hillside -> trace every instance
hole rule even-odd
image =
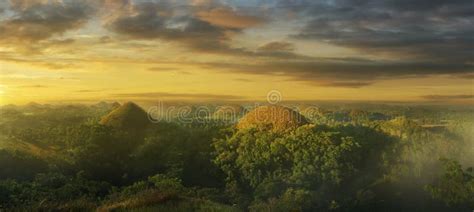
[[[270,129],[274,131],[281,132],[291,129],[294,129],[298,127],[309,123],[306,118],[297,112],[289,108],[281,106],[272,105],[270,106],[261,106],[251,111],[242,118],[237,125],[237,129],[242,129],[255,127],[261,129]]]
[[[142,129],[147,127],[150,122],[148,118],[147,113],[140,107],[136,104],[132,102],[128,102],[117,108],[101,119],[100,124],[120,129]]]

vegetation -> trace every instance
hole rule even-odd
[[[3,106],[0,112],[0,210],[24,210],[65,211],[78,210],[119,211],[351,211],[472,211],[474,204],[474,153],[472,110],[464,108],[444,108],[425,106],[393,106],[353,105],[342,108],[336,105],[308,106],[293,110],[294,106],[263,106],[251,111],[236,124],[221,107],[214,107],[217,112],[208,116],[186,114],[193,121],[172,120],[168,122],[150,123],[144,110],[134,103],[127,103],[119,107],[116,103],[101,103],[93,105],[51,105],[31,104],[24,106]],[[279,111],[265,118],[257,118],[257,110],[267,115],[271,107]],[[301,111],[304,117],[295,111]]]
[[[149,123],[148,117],[146,112],[136,104],[131,102],[128,102],[123,105],[115,109],[109,114],[101,119],[100,123],[104,125],[122,129],[124,130],[137,129],[142,129],[146,127]]]
[[[242,118],[237,125],[237,129],[253,128],[257,128],[261,130],[280,131],[284,131],[294,129],[300,126],[307,124],[308,122],[305,117],[296,112],[289,108],[281,106],[269,105],[271,106],[262,106],[258,107],[251,111]]]

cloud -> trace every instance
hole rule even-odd
[[[218,8],[213,8],[209,10],[205,11],[199,11],[196,16],[201,20],[205,21],[213,25],[221,27],[241,29],[258,26],[265,22],[262,17],[240,14],[236,11],[230,8],[222,7]]]
[[[259,51],[269,51],[271,52],[276,51],[280,51],[289,52],[294,50],[295,48],[293,44],[288,42],[280,41],[275,41],[264,44],[257,49]]]
[[[460,94],[456,95],[430,95],[420,96],[424,99],[429,100],[441,101],[448,100],[446,101],[453,100],[464,100],[462,99],[468,100],[472,100],[474,99],[474,95],[470,94]]]
[[[253,80],[245,78],[238,78],[234,79],[234,80],[242,82],[255,82]]]
[[[62,1],[21,0],[17,1],[11,1],[11,11],[13,15],[0,22],[0,34],[2,34],[0,41],[5,42],[35,42],[48,39],[55,35],[60,35],[69,30],[76,29],[85,24],[92,10],[90,6],[80,1]]]
[[[102,36],[99,38],[99,42],[102,43],[108,43],[112,41],[112,38],[109,36]]]
[[[133,12],[126,13],[110,23],[110,29],[119,34],[138,39],[157,39],[175,42],[188,47],[192,50],[201,52],[251,58],[256,62],[252,64],[227,64],[220,66],[218,61],[214,65],[240,72],[259,74],[275,74],[289,76],[296,80],[313,81],[317,84],[329,86],[359,87],[369,85],[380,79],[401,78],[440,75],[449,75],[470,74],[473,70],[472,63],[466,63],[468,53],[472,51],[466,44],[465,36],[461,37],[465,42],[458,43],[460,37],[438,39],[433,27],[426,31],[420,26],[428,21],[416,22],[415,17],[419,15],[403,11],[397,2],[383,2],[362,0],[357,3],[341,0],[330,4],[322,2],[316,3],[305,2],[305,7],[297,7],[301,16],[307,16],[310,20],[305,28],[294,37],[304,39],[316,39],[338,45],[353,47],[367,52],[373,49],[372,54],[377,51],[404,54],[399,60],[387,61],[353,61],[346,58],[328,60],[293,53],[294,44],[283,41],[276,41],[263,44],[254,51],[243,48],[231,47],[231,35],[241,32],[239,28],[223,24],[217,24],[199,15],[206,14],[217,14],[228,17],[235,16],[237,10],[220,7],[212,7],[204,12],[199,8],[195,15],[191,9],[181,13],[172,6],[164,3],[144,3],[133,5]],[[454,29],[448,28],[441,33],[453,34]],[[410,10],[424,10],[424,8],[410,8]],[[451,20],[455,25],[459,21]],[[447,51],[437,51],[443,48]],[[445,6],[434,6],[437,8]]]
[[[38,4],[47,4],[48,2],[48,0],[10,0],[9,3],[10,3],[12,8],[18,10],[20,10],[28,8]]]
[[[151,67],[147,69],[148,71],[157,72],[171,72],[181,74],[191,74],[191,72],[181,70],[181,69],[173,67]]]
[[[367,86],[372,84],[372,82],[368,81],[333,81],[335,82],[329,81],[331,82],[321,82],[321,86],[322,85],[330,87],[340,87],[353,88],[357,88]]]
[[[75,42],[75,40],[71,38],[66,38],[68,39],[52,39],[48,41],[49,46],[50,45],[57,46],[63,46],[71,44]]]
[[[24,88],[48,88],[49,86],[37,84],[38,85],[23,85],[17,87]]]
[[[75,90],[74,92],[81,93],[90,93],[103,92],[107,90],[108,89],[83,89],[79,90]]]
[[[241,32],[243,28],[248,27],[254,24],[261,23],[260,19],[254,17],[239,15],[229,9],[218,8],[217,10],[212,9],[209,11],[217,11],[220,15],[227,14],[226,18],[221,20],[213,19],[209,16],[203,17],[200,8],[190,7],[179,7],[163,2],[158,3],[152,2],[136,3],[131,6],[130,12],[120,12],[120,15],[106,24],[108,29],[118,34],[134,39],[171,41],[179,45],[182,45],[194,51],[205,53],[227,55],[241,57],[250,57],[254,56],[267,57],[295,57],[295,54],[289,53],[280,53],[272,55],[269,53],[258,53],[242,48],[231,47],[232,37]],[[215,16],[214,12],[210,12]]]
[[[124,98],[145,99],[158,100],[163,98],[180,99],[204,100],[240,100],[244,98],[242,96],[230,95],[221,95],[213,94],[199,93],[195,94],[185,93],[178,93],[156,92],[147,92],[145,93],[126,93],[112,94],[112,97],[119,98]]]
[[[109,44],[105,47],[129,51],[131,45],[145,45],[154,51],[157,40],[187,47],[192,52],[183,54],[190,61],[178,61],[232,72],[285,77],[322,86],[357,88],[371,85],[381,80],[422,77],[437,75],[470,78],[474,77],[474,39],[474,2],[470,0],[437,1],[429,0],[419,0],[415,3],[409,0],[355,0],[308,1],[303,0],[254,3],[236,1],[224,3],[210,0],[196,0],[178,5],[176,1],[88,0],[81,1],[69,0],[13,0],[8,3],[0,2],[0,8],[6,8],[0,16],[0,44],[8,47],[15,45],[19,48],[26,48],[30,51],[41,51],[52,53],[52,57],[24,57],[20,54],[0,55],[2,60],[28,63],[53,69],[76,68],[83,61],[96,60],[89,57],[96,47],[84,47],[86,54],[59,52],[68,55],[58,58],[55,53],[89,41],[62,37],[69,31],[81,28],[92,18],[112,33],[97,30],[96,41],[97,45]],[[348,58],[321,58],[298,54],[296,47],[284,34],[290,35],[291,41],[296,43],[299,39],[317,41],[358,50],[363,57],[370,58],[374,55],[388,55],[391,60]],[[272,41],[253,48],[238,47],[237,36],[247,32],[254,33],[246,28],[259,27],[272,21],[288,23],[284,14],[291,14],[298,26],[286,26],[280,30],[273,25],[261,29],[276,37],[284,36],[278,41]],[[213,53],[217,57],[208,57],[210,62],[202,63],[193,60],[192,53]],[[160,63],[150,63],[151,67],[148,71],[163,72],[179,71],[172,68],[160,67]],[[112,63],[121,59],[110,57],[103,60]],[[300,31],[290,31],[303,25]],[[229,63],[236,60],[235,56],[241,62]],[[123,40],[135,40],[128,43]]]
[[[81,67],[80,63],[78,62],[82,62],[82,61],[69,58],[49,59],[44,59],[40,57],[24,57],[19,54],[12,52],[4,52],[0,51],[0,61],[4,61],[8,62],[19,63],[36,66],[43,67],[52,70],[68,69],[72,69]]]
[[[16,47],[24,54],[40,54],[46,51],[57,50],[66,49],[71,46],[76,42],[75,39],[69,38],[65,39],[50,39],[46,40],[38,41],[35,43],[21,43]]]
[[[148,68],[147,70],[155,72],[164,72],[173,71],[180,70],[179,68],[169,67],[150,67],[152,68]]]
[[[148,2],[134,5],[132,13],[122,15],[108,24],[108,27],[113,31],[119,34],[124,35],[130,38],[139,39],[159,39],[169,41],[173,41],[187,46],[195,50],[211,52],[219,51],[222,49],[228,50],[228,46],[224,42],[228,41],[227,32],[234,30],[230,29],[217,27],[209,23],[196,18],[188,14],[180,15],[175,15],[170,5]]]
[[[472,61],[474,37],[474,31],[471,27],[474,23],[474,2],[470,0],[438,1],[426,0],[414,1],[404,0],[361,0],[357,1],[337,0],[335,1],[316,1],[307,5],[306,9],[298,8],[298,13],[303,17],[308,17],[310,20],[302,30],[293,36],[295,38],[316,40],[336,45],[353,48],[369,54],[377,54],[384,53],[403,58],[414,58],[464,62]]]
[[[280,61],[271,61],[252,64],[220,63],[205,63],[200,65],[204,67],[232,71],[240,73],[273,76],[279,76],[288,77],[296,81],[302,81],[311,83],[322,86],[345,87],[356,88],[370,85],[378,81],[383,80],[423,77],[438,75],[454,76],[470,74],[474,73],[474,65],[454,63],[447,63],[427,61],[388,61],[368,60],[349,58],[314,58],[310,60]]]

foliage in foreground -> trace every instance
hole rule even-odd
[[[220,122],[179,124],[175,123],[161,123],[150,126],[145,131],[131,132],[97,124],[101,116],[107,113],[106,109],[93,109],[79,106],[52,110],[45,108],[27,113],[10,111],[0,123],[0,210],[69,210],[208,211],[393,211],[471,211],[473,207],[473,172],[468,167],[474,165],[472,125],[466,113],[450,113],[442,117],[419,112],[403,112],[411,116],[395,117],[397,110],[378,112],[350,111],[325,111],[310,120],[314,123],[285,131],[268,131],[254,128],[238,129]],[[425,128],[421,124],[442,122],[446,118],[454,121],[447,128]]]

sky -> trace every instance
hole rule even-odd
[[[269,91],[277,90],[283,100],[406,101],[411,102],[474,103],[474,0],[288,0],[282,1],[258,0],[187,0],[173,1],[143,0],[0,0],[0,104],[23,104],[29,102],[81,102],[107,100],[153,101],[158,100],[243,101],[264,100]]]

